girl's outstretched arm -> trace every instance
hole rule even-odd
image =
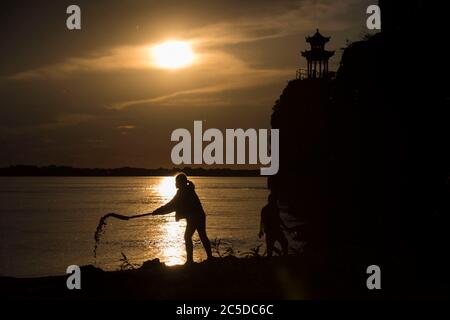
[[[164,205],[152,212],[152,215],[162,215],[170,213],[174,211],[176,211],[176,209],[178,202],[179,192],[177,191],[176,195],[166,204]]]

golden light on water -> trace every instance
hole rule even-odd
[[[175,177],[163,177],[159,183],[157,189],[160,196],[167,199],[171,198],[175,195],[177,190],[175,184]]]
[[[171,217],[163,226],[163,237],[168,240],[166,245],[162,251],[162,258],[166,265],[170,266],[179,264],[183,264],[185,259],[185,250],[183,237],[186,223],[184,220],[177,222],[171,219],[175,218]]]
[[[194,62],[194,53],[190,44],[190,43],[183,41],[168,41],[157,45],[153,47],[151,51],[155,66],[162,68],[169,69],[177,69],[189,66]]]
[[[183,239],[186,222],[183,220],[177,222],[172,214],[166,218],[165,222],[161,224],[161,235],[165,241],[162,250],[162,260],[166,265],[170,266],[184,263],[185,257],[184,239]],[[170,200],[176,194],[175,177],[162,177],[156,190],[163,199],[165,203]]]

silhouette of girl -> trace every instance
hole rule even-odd
[[[212,257],[211,246],[206,231],[206,216],[198,196],[195,191],[195,187],[193,183],[187,179],[185,174],[181,173],[175,177],[177,192],[171,201],[152,212],[152,215],[163,215],[175,211],[176,213],[175,217],[177,222],[181,219],[186,219],[187,223],[184,238],[185,242],[187,259],[186,263],[189,264],[193,263],[193,248],[192,237],[196,229],[207,255],[209,261]]]

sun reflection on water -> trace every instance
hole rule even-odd
[[[174,216],[170,215],[162,222],[161,227],[162,246],[161,251],[162,255],[161,259],[166,265],[170,266],[184,263],[185,257],[185,252],[183,235],[186,223],[184,220],[176,222]],[[170,200],[176,193],[175,178],[173,177],[162,177],[157,188],[157,192],[164,201],[161,205]]]
[[[170,266],[179,264],[183,264],[185,259],[185,252],[184,241],[183,236],[186,223],[184,220],[179,222],[173,221],[171,216],[162,226],[162,231],[161,235],[163,238],[161,251],[162,255],[162,259],[166,265]]]
[[[162,177],[157,188],[158,194],[163,198],[170,199],[175,195],[177,190],[175,184],[175,177]]]

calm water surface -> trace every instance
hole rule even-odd
[[[183,237],[185,221],[176,222],[173,214],[165,216],[157,216],[125,221],[113,219],[109,221],[97,252],[97,259],[93,257],[94,235],[100,216],[112,212],[128,215],[149,212],[171,199],[175,192],[173,177],[0,177],[0,276],[36,276],[56,274],[64,274],[67,266],[73,264],[81,265],[92,264],[107,270],[114,270],[120,267],[121,252],[125,254],[131,263],[140,264],[147,260],[157,258],[169,265],[185,263],[185,255]],[[259,214],[267,199],[266,179],[258,177],[245,178],[227,177],[191,177],[207,214],[207,231],[211,240],[220,239],[238,251],[245,252],[263,242],[257,238],[259,224]],[[194,237],[194,258],[198,262],[206,257],[197,234]]]

